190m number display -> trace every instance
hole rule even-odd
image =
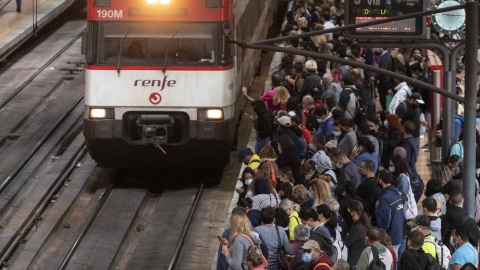
[[[98,19],[99,18],[114,18],[118,19],[123,18],[123,10],[97,10]]]

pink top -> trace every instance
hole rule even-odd
[[[275,93],[275,89],[272,89],[264,94],[261,98],[263,100],[267,102],[267,107],[269,111],[275,112],[277,108],[277,107],[273,102]]]

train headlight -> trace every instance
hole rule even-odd
[[[198,112],[198,119],[201,120],[221,120],[224,118],[222,109],[200,109]]]
[[[155,4],[159,3],[162,4],[169,4],[170,2],[170,0],[146,0],[147,4]]]
[[[114,109],[112,108],[104,109],[106,108],[90,108],[89,114],[89,118],[94,119],[114,119]]]

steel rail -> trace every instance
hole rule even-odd
[[[111,181],[108,185],[99,202],[95,210],[88,219],[88,223],[83,227],[80,233],[77,237],[75,241],[65,256],[61,263],[57,269],[61,270],[65,269],[73,256],[76,250],[80,244],[90,228],[103,208],[106,204],[113,190],[114,182],[115,181]],[[112,178],[115,179],[115,177]]]
[[[45,211],[52,196],[57,193],[62,186],[66,179],[70,176],[74,169],[77,162],[81,160],[86,154],[87,150],[85,142],[83,142],[81,146],[77,151],[74,156],[57,179],[54,181],[48,190],[42,197],[34,208],[17,230],[15,234],[9,241],[2,251],[0,251],[0,262],[4,265],[10,257],[14,250],[16,246],[21,240],[25,236],[26,236],[35,223],[38,217]]]
[[[173,256],[167,269],[171,270],[175,269],[176,265],[177,262],[179,258],[180,252],[183,246],[192,221],[197,207],[202,195],[204,188],[205,183],[203,182],[200,186],[196,193],[195,198],[189,212],[186,220],[183,227],[180,235],[180,239],[175,247],[174,251]]]
[[[83,94],[77,98],[77,99],[67,110],[55,123],[51,129],[44,135],[30,151],[20,162],[4,181],[0,185],[0,194],[3,193],[8,186],[18,174],[33,157],[35,154],[46,142],[60,126],[63,122],[65,120],[84,98],[84,94]],[[2,255],[0,252],[0,258]]]
[[[13,99],[28,85],[36,78],[49,66],[57,59],[81,37],[83,32],[86,28],[85,28],[63,47],[53,56],[43,65],[33,74],[23,83],[11,94],[5,99],[0,103],[0,111],[2,111],[7,104]]]

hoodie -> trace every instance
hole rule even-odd
[[[412,93],[411,89],[408,86],[406,82],[401,82],[401,83],[397,85],[394,89],[396,92],[392,99],[392,100],[389,106],[389,110],[388,110],[391,114],[395,114],[396,108],[398,107],[400,103],[406,100]]]
[[[369,264],[373,259],[373,257],[372,248],[369,246],[363,250],[362,254],[361,254],[356,267],[356,270],[367,270],[369,266]],[[379,243],[376,247],[378,251],[380,260],[385,264],[387,270],[389,270],[393,269],[393,259],[392,255],[388,249],[383,245]]]
[[[321,134],[325,137],[332,133],[334,119],[333,121],[333,118],[331,114],[326,118],[328,119],[323,120],[320,124],[316,133],[314,134]]]
[[[447,241],[450,239],[452,229],[456,226],[461,225],[468,231],[469,237],[469,241],[473,246],[478,247],[478,240],[480,237],[480,233],[478,228],[474,219],[468,217],[467,211],[463,208],[449,204],[447,204],[447,209],[446,213],[445,218],[442,224],[442,231],[444,231],[443,235],[444,243],[448,243],[451,241]]]

